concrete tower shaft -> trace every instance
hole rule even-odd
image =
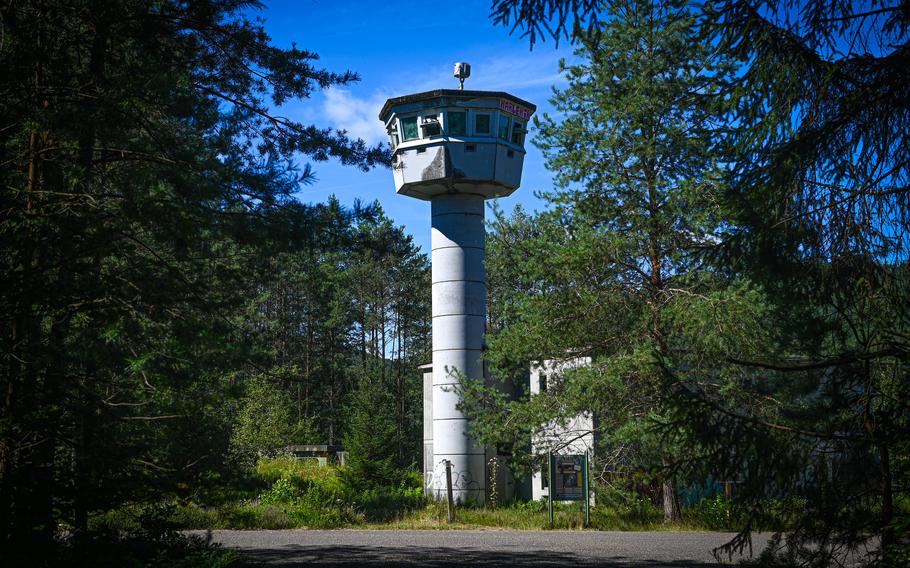
[[[456,500],[482,502],[485,497],[485,449],[469,438],[468,421],[457,407],[459,400],[457,390],[461,375],[475,379],[484,377],[482,357],[486,317],[484,196],[465,194],[440,195],[432,200],[432,256],[433,436],[434,489],[438,493],[445,490],[445,460],[452,462],[453,486]]]

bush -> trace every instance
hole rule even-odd
[[[610,485],[595,486],[595,498],[596,506],[591,509],[591,526],[599,530],[638,530],[662,527],[663,511],[648,498],[633,491],[626,491]]]
[[[358,519],[351,506],[347,504],[344,500],[333,493],[326,494],[318,485],[314,484],[309,486],[305,492],[291,503],[288,509],[288,513],[298,526],[304,526],[314,528],[335,528],[356,522]]]
[[[256,472],[264,478],[273,478],[280,475],[268,490],[260,495],[260,503],[273,506],[284,512],[292,525],[316,528],[333,528],[356,522],[357,516],[349,502],[350,491],[343,484],[336,468],[281,459],[277,460],[261,460]]]
[[[682,517],[685,522],[704,529],[713,530],[736,530],[740,517],[733,502],[725,499],[722,495],[718,495],[711,499],[703,499],[690,507],[682,509]]]
[[[297,526],[294,522],[281,507],[245,502],[237,504],[225,504],[216,510],[217,520],[214,528],[227,529],[264,529],[271,530],[295,528]]]
[[[360,490],[353,498],[352,506],[366,521],[375,522],[387,521],[400,518],[405,512],[421,508],[427,503],[421,487],[376,487],[376,488]]]
[[[217,511],[203,508],[194,503],[190,502],[176,507],[173,512],[171,518],[175,525],[182,529],[206,529],[218,526],[219,518]]]
[[[279,503],[285,504],[294,502],[300,495],[300,490],[298,486],[287,478],[280,478],[274,482],[271,488],[260,496],[260,502],[267,505]]]
[[[294,457],[285,455],[272,458],[260,458],[257,462],[255,468],[255,475],[260,479],[268,483],[273,483],[281,478],[294,479],[310,479],[317,477],[314,470],[321,467],[311,462],[301,460]]]

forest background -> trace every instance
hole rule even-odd
[[[420,365],[429,359],[429,261],[377,203],[301,205],[292,195],[316,178],[297,154],[365,170],[389,164],[389,149],[277,115],[273,110],[320,89],[356,81],[355,73],[321,70],[312,52],[275,47],[249,11],[255,2],[44,2],[35,0],[2,7],[0,104],[3,268],[0,445],[0,528],[5,559],[25,554],[32,563],[108,550],[113,538],[127,555],[140,543],[161,542],[162,565],[191,550],[172,538],[176,504],[252,495],[251,506],[238,512],[333,526],[422,507],[417,470],[420,459]],[[465,385],[480,439],[520,449],[546,425],[584,410],[597,414],[603,485],[623,511],[659,506],[668,523],[679,519],[678,490],[709,478],[738,480],[738,500],[723,512],[744,546],[750,530],[772,527],[790,534],[774,561],[823,565],[877,537],[870,561],[898,566],[907,560],[908,416],[907,182],[910,177],[908,3],[779,2],[714,4],[504,0],[493,3],[491,19],[537,43],[544,37],[575,42],[578,60],[563,68],[570,84],[553,96],[557,112],[538,121],[538,141],[557,180],[543,213],[495,214],[490,230],[490,361],[500,379],[521,382],[530,360],[591,355],[596,362],[536,399],[508,400],[469,381]],[[271,457],[291,443],[345,444],[351,456],[349,467],[323,475]],[[629,489],[643,479],[659,488],[649,497]]]

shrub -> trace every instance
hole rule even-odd
[[[353,498],[353,508],[368,521],[387,521],[399,518],[406,512],[423,507],[426,502],[422,488],[408,487],[389,487],[386,486],[360,490]]]
[[[351,506],[333,493],[325,493],[319,485],[311,484],[304,493],[295,499],[288,511],[288,515],[297,525],[315,528],[334,528],[353,523],[357,520],[356,516]]]
[[[300,490],[298,486],[290,480],[282,477],[275,481],[270,489],[266,492],[260,495],[260,502],[267,505],[282,503],[293,503],[300,495]]]
[[[682,510],[682,519],[688,523],[710,530],[727,530],[734,529],[737,518],[732,501],[726,500],[721,494],[709,499],[703,499],[691,506]]]
[[[215,528],[230,529],[266,529],[270,530],[296,528],[295,524],[281,507],[244,502],[237,504],[225,504],[217,509],[217,523]]]
[[[281,478],[294,479],[309,479],[316,477],[314,469],[320,466],[311,462],[300,460],[292,456],[285,455],[272,458],[261,458],[257,461],[254,472],[257,477],[268,483],[273,483]]]
[[[214,527],[218,524],[218,515],[216,511],[206,509],[194,503],[189,503],[176,506],[173,512],[171,518],[175,525],[182,529],[206,529]]]

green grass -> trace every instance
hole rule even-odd
[[[256,481],[266,488],[251,498],[205,504],[188,501],[176,506],[171,517],[176,526],[186,529],[203,529],[214,528],[237,529],[332,528],[361,526],[369,522],[380,522],[396,520],[407,511],[424,506],[425,502],[420,486],[421,476],[406,475],[401,487],[350,487],[345,480],[344,471],[334,467],[302,462],[293,458],[260,459],[255,470]]]
[[[431,503],[420,509],[411,511],[394,521],[385,523],[367,523],[364,527],[374,529],[435,529],[439,530],[452,529],[559,530],[584,530],[584,512],[582,503],[554,503],[554,524],[550,526],[546,503],[542,501],[515,501],[496,508],[470,507],[460,507],[456,509],[455,522],[450,524],[447,520],[445,503]],[[648,509],[643,519],[641,510],[620,510],[604,505],[590,509],[591,524],[587,529],[628,531],[633,530],[681,530],[692,527],[662,523],[662,512],[655,507]]]
[[[165,518],[171,527],[182,529],[268,529],[353,527],[380,529],[506,529],[510,530],[581,529],[624,531],[659,530],[735,530],[741,520],[733,504],[720,498],[703,501],[682,511],[682,521],[664,524],[662,510],[650,501],[635,494],[608,488],[597,491],[596,506],[591,508],[589,526],[585,528],[582,503],[555,503],[554,524],[550,525],[545,501],[514,501],[495,508],[468,506],[457,508],[455,523],[448,523],[444,503],[428,502],[423,493],[420,474],[403,475],[401,486],[371,487],[353,483],[342,469],[305,462],[287,457],[260,460],[251,478],[232,488],[219,489],[215,486],[194,495],[194,499],[174,500],[158,505],[131,505],[94,516],[93,523],[96,527],[125,533],[142,529],[152,510],[155,518]]]

